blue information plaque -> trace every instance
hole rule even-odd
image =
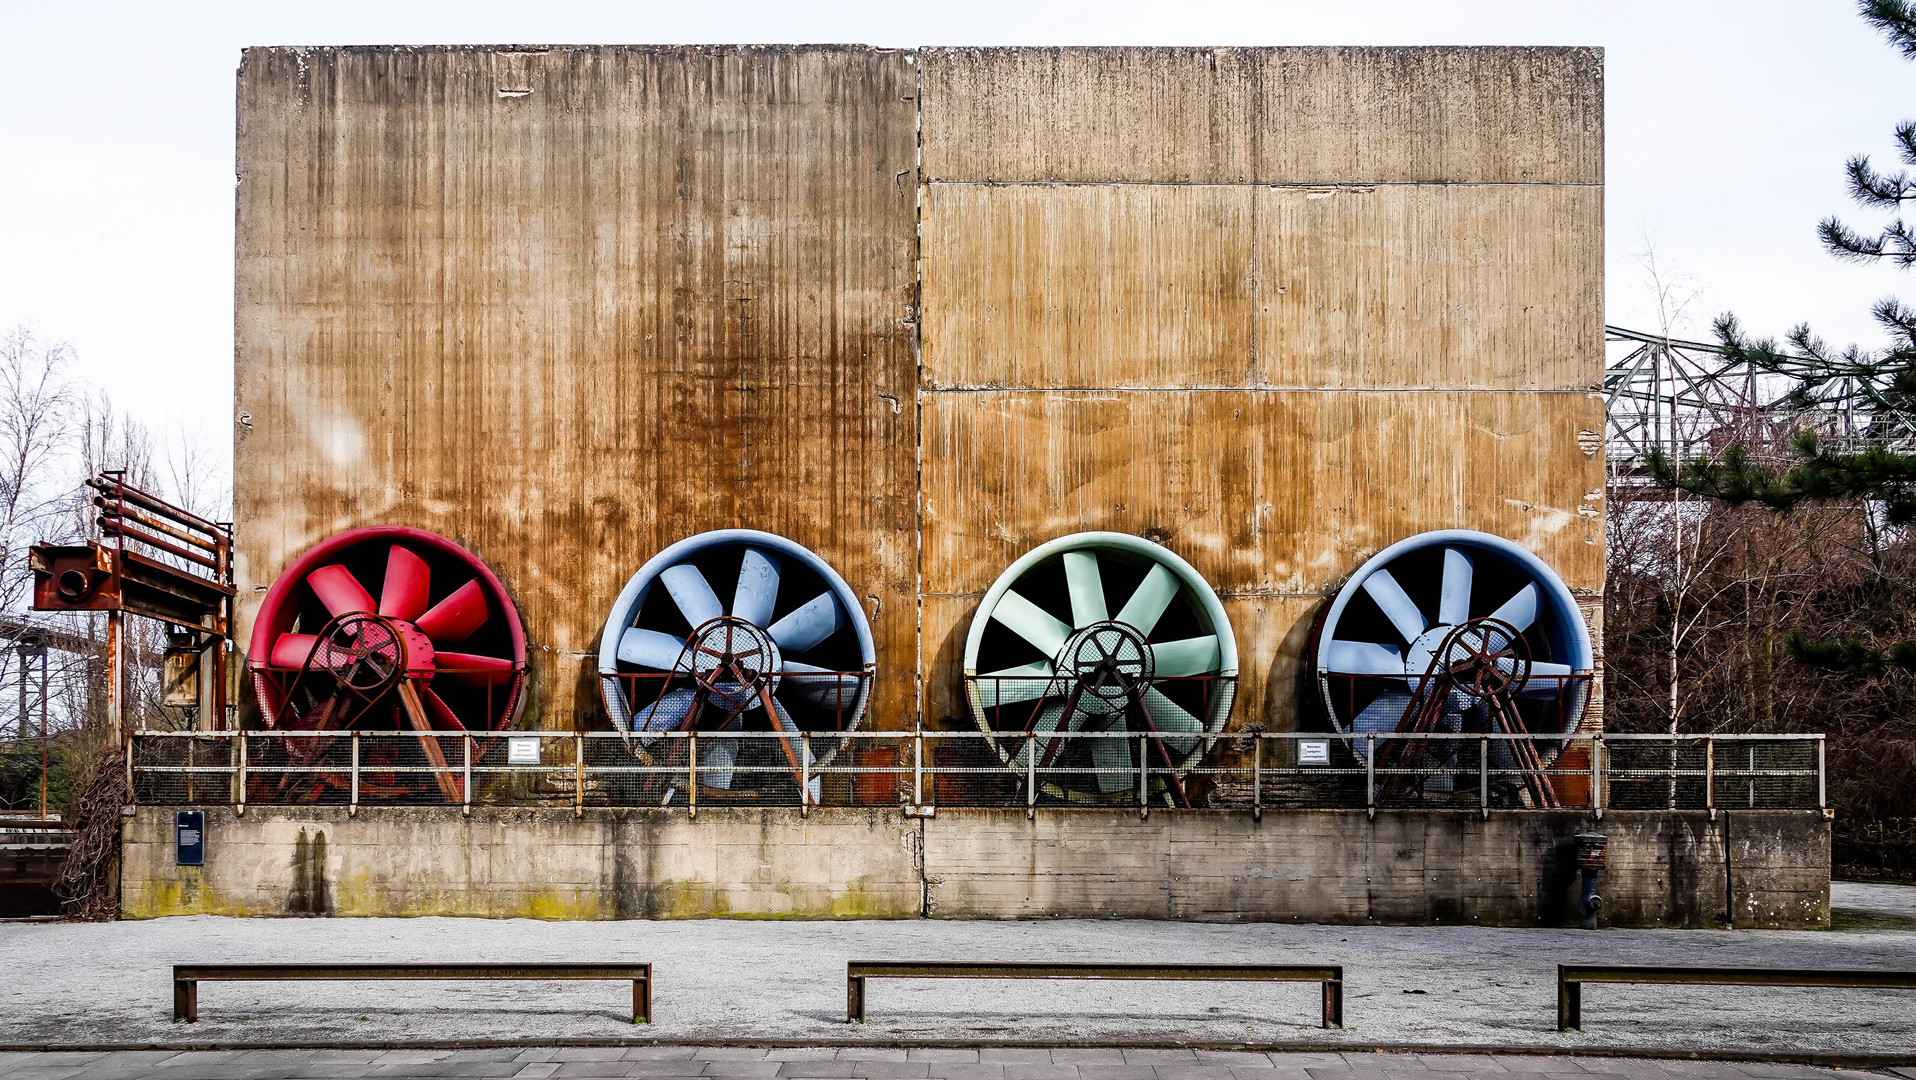
[[[176,812],[176,862],[182,866],[198,866],[203,864],[204,838],[204,810],[186,810]]]

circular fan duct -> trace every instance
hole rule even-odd
[[[1573,733],[1581,722],[1592,676],[1593,654],[1588,628],[1573,597],[1553,569],[1508,539],[1475,531],[1447,530],[1420,534],[1396,543],[1367,561],[1345,584],[1322,615],[1306,660],[1324,709],[1338,731],[1362,734],[1393,732],[1489,732],[1541,736]],[[1539,773],[1562,745],[1560,741],[1498,741],[1492,746],[1494,768],[1523,771],[1534,802],[1555,802]],[[1408,753],[1438,771],[1455,749],[1450,743],[1388,740],[1379,752]],[[1448,790],[1449,775],[1431,775],[1423,790]]]
[[[836,571],[809,549],[778,535],[750,530],[724,530],[699,534],[675,543],[651,559],[630,579],[611,609],[601,638],[599,669],[604,700],[613,725],[652,746],[661,732],[768,730],[790,734],[851,731],[860,724],[868,707],[875,656],[870,629],[857,597]],[[804,775],[802,739],[770,740],[712,739],[699,748],[700,785],[724,791],[762,786],[765,780],[789,770],[795,781]],[[825,765],[836,755],[838,739],[812,742],[810,765]],[[818,801],[818,777],[812,777],[807,797]]]
[[[488,731],[514,727],[522,707],[527,653],[522,623],[501,582],[475,555],[444,537],[416,528],[382,526],[351,530],[320,543],[296,559],[268,589],[254,622],[248,664],[265,727],[283,730],[373,730]],[[293,765],[322,755],[330,739],[286,740]],[[311,798],[345,782],[344,776],[318,774]],[[446,766],[436,740],[418,741],[435,769]],[[442,790],[451,782],[442,773],[436,777]]]
[[[974,720],[985,733],[1028,737],[995,740],[1002,760],[1019,769],[1042,769],[1041,789],[1056,797],[1079,802],[1122,801],[1136,796],[1139,738],[1043,739],[1045,732],[1066,731],[1190,734],[1147,741],[1165,793],[1178,805],[1189,805],[1180,777],[1201,758],[1230,713],[1238,665],[1234,636],[1217,594],[1187,562],[1158,544],[1123,533],[1089,532],[1058,538],[1030,551],[1005,570],[986,593],[971,624],[963,659],[967,694]]]

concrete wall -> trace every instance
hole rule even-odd
[[[1717,927],[1729,911],[1738,927],[1826,927],[1829,901],[1829,822],[1818,812],[1610,812],[1599,821],[1578,812],[1379,812],[1374,821],[1355,811],[1205,812],[1052,811],[942,810],[932,819],[907,818],[895,810],[705,810],[695,819],[665,810],[547,810],[380,808],[349,818],[343,808],[253,807],[238,819],[228,807],[208,807],[206,865],[174,866],[171,807],[141,807],[125,827],[123,909],[132,918],[198,913],[241,915],[454,915],[553,918],[1123,917],[1196,920],[1400,924],[1561,925],[1575,921],[1574,833],[1599,830],[1611,839],[1604,919],[1610,925]]]
[[[1193,562],[1222,595],[1243,657],[1235,726],[1294,727],[1298,654],[1322,599],[1368,555],[1416,531],[1457,526],[1509,535],[1554,565],[1594,615],[1602,589],[1602,53],[1578,48],[1134,48],[885,50],[859,47],[248,49],[239,76],[235,494],[242,643],[260,591],[302,550],[338,530],[373,523],[416,524],[465,543],[499,573],[524,614],[532,649],[534,727],[597,721],[590,654],[611,599],[643,559],[690,532],[738,526],[778,531],[818,550],[866,601],[879,648],[873,727],[963,723],[959,649],[981,592],[1012,559],[1044,540],[1092,528],[1156,539]]]

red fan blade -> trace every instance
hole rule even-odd
[[[435,730],[466,731],[466,727],[457,717],[446,703],[435,693],[428,688],[423,695],[423,702]]]
[[[315,635],[287,633],[275,640],[269,659],[270,664],[276,667],[299,669],[305,666],[310,655],[316,668],[327,669],[343,666],[351,662],[351,658],[344,656],[332,644],[321,644],[321,639]]]
[[[455,643],[468,637],[484,625],[489,615],[485,595],[477,580],[468,582],[429,610],[416,621],[415,625],[435,643]]]
[[[435,674],[477,683],[499,683],[509,680],[513,671],[513,664],[510,660],[474,654],[456,653],[435,650]]]
[[[375,609],[374,601],[358,580],[343,566],[334,564],[319,568],[307,577],[307,581],[324,606],[335,617],[353,613],[372,614]]]
[[[387,567],[378,609],[380,615],[410,622],[418,619],[428,606],[429,599],[430,571],[425,562],[410,550],[395,544],[390,550]]]

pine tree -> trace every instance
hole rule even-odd
[[[1743,444],[1727,447],[1720,459],[1698,458],[1679,465],[1657,450],[1648,455],[1647,467],[1658,484],[1733,505],[1758,504],[1783,513],[1808,503],[1861,505],[1866,516],[1880,512],[1885,525],[1904,526],[1916,521],[1916,455],[1900,448],[1916,444],[1916,311],[1891,298],[1879,301],[1871,312],[1890,340],[1884,349],[1832,349],[1803,324],[1788,333],[1788,351],[1774,340],[1747,338],[1733,314],[1719,317],[1714,328],[1726,358],[1794,381],[1785,403],[1809,419],[1819,410],[1841,408],[1859,420],[1860,445],[1829,446],[1813,423],[1801,426],[1791,441],[1786,465],[1763,465]],[[1791,656],[1806,665],[1832,671],[1874,675],[1892,667],[1916,672],[1916,641],[1901,641],[1882,647],[1854,638],[1818,642],[1796,633],[1786,643]],[[1916,120],[1899,123],[1895,133],[1903,169],[1880,173],[1865,154],[1852,157],[1845,166],[1852,198],[1865,207],[1898,210],[1916,197]],[[1838,259],[1867,263],[1886,261],[1906,270],[1916,266],[1916,231],[1899,216],[1875,234],[1858,231],[1832,215],[1817,226],[1824,247]],[[1860,0],[1860,14],[1906,58],[1916,60],[1916,0]]]

